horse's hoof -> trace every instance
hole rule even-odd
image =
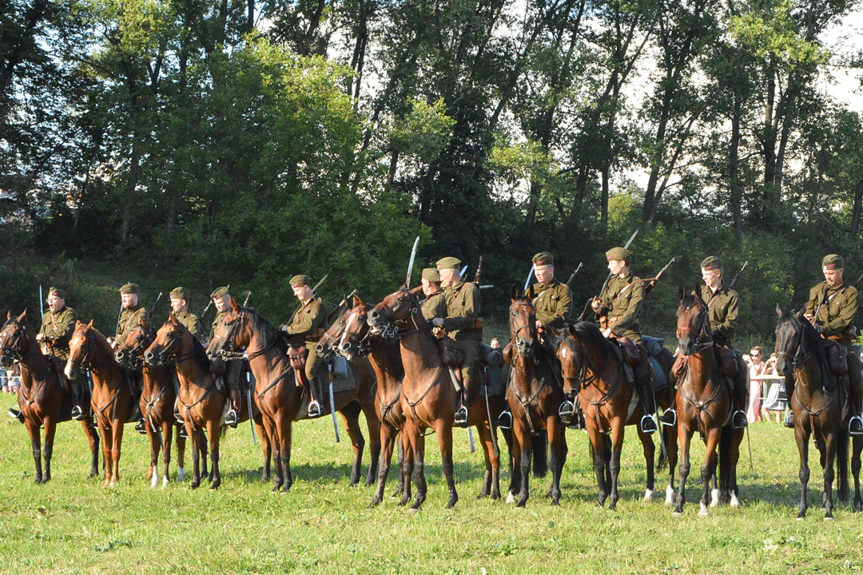
[[[168,477],[163,477],[162,482],[161,488],[163,489],[167,488],[169,484],[169,480]]]
[[[712,489],[711,492],[711,496],[710,507],[716,507],[719,505],[720,495],[720,491],[717,489]]]
[[[824,517],[824,521],[833,521],[834,519],[835,518],[831,515],[828,515]]]
[[[675,510],[672,512],[672,516],[675,517],[682,517],[683,515],[682,511],[676,510]]]
[[[551,506],[559,506],[559,497],[555,498],[552,498]]]
[[[367,509],[372,509],[378,506],[381,502],[381,498],[377,497],[374,497],[370,503],[368,504]]]
[[[665,503],[668,507],[669,506],[673,505],[674,501],[674,497],[675,493],[673,489],[669,485],[666,489],[665,496]]]
[[[200,481],[196,480],[195,480],[190,483],[190,488],[194,490],[195,489],[197,489],[200,485]]]
[[[415,514],[419,512],[421,508],[412,506],[408,509],[408,512],[411,514]]]
[[[218,479],[214,481],[213,481],[210,486],[210,490],[215,490],[219,488],[222,480]]]
[[[615,511],[616,509],[616,502],[611,502],[608,507],[609,510],[611,511]]]
[[[655,492],[651,489],[646,489],[643,497],[643,501],[646,502],[650,502],[654,493]]]
[[[508,504],[516,503],[516,499],[514,495],[510,492],[507,495],[505,502]]]
[[[501,495],[499,491],[493,491],[491,495],[491,499],[494,501],[499,500],[501,497]]]
[[[150,477],[151,483],[151,488],[156,488],[159,482],[159,477],[157,473],[155,473]]]
[[[117,484],[113,481],[111,481],[108,486],[110,488],[114,488],[116,485]]]
[[[185,477],[185,470],[182,466],[177,469],[177,481],[178,483],[182,483],[184,481]]]
[[[709,507],[702,503],[700,503],[700,507],[698,515],[702,517],[705,517],[709,515]]]
[[[736,494],[732,494],[731,497],[729,504],[731,508],[739,508],[741,504]]]

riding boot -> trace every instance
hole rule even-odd
[[[72,397],[71,419],[75,420],[81,420],[84,416],[84,407],[82,404],[81,386],[78,380],[69,381],[69,385]]]
[[[738,350],[733,350],[737,361],[737,372],[733,381],[732,399],[733,403],[732,427],[736,429],[741,429],[747,427],[748,423],[745,410],[748,396],[748,386],[747,367],[743,361],[742,356]]]
[[[454,416],[454,424],[460,427],[468,427],[468,411],[469,401],[467,391],[465,388],[460,395],[460,404]]]
[[[857,350],[852,347],[847,354],[848,374],[849,403],[851,414],[848,430],[851,435],[863,435],[863,419],[861,419],[861,413],[863,413],[863,374]]]
[[[639,364],[635,369],[634,377],[640,399],[643,415],[640,422],[640,429],[646,434],[651,434],[657,430],[657,427],[654,415],[655,411],[651,369],[648,358],[646,353],[640,353],[641,359]]]
[[[236,428],[238,424],[239,398],[239,390],[232,388],[230,390],[231,403],[231,407],[225,415],[225,423],[231,427]]]
[[[308,414],[309,418],[313,418],[320,417],[324,412],[318,398],[322,398],[320,382],[320,378],[316,376],[308,380],[310,399],[308,409]]]
[[[146,435],[146,428],[145,421],[142,417],[136,423],[134,427],[135,429],[139,434]]]
[[[794,381],[793,376],[785,376],[785,388],[787,400],[789,404],[789,408],[787,413],[784,419],[784,426],[793,429],[794,427],[793,411],[790,407],[790,404],[794,389]]]
[[[24,417],[20,410],[13,407],[9,407],[7,412],[10,417],[17,419],[20,423],[24,423]]]

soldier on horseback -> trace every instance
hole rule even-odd
[[[118,318],[115,338],[106,338],[111,347],[115,352],[120,342],[125,341],[130,332],[136,328],[140,321],[148,319],[147,310],[139,304],[139,286],[134,283],[127,283],[120,288],[121,302],[121,312]],[[129,383],[132,395],[136,397],[140,394],[142,386],[142,373],[141,368],[133,369],[123,366],[122,369]],[[146,433],[143,416],[138,418],[135,428],[139,433]]]
[[[318,417],[323,413],[319,401],[322,397],[325,382],[321,380],[327,376],[326,371],[321,369],[322,359],[317,355],[316,344],[325,331],[327,314],[323,300],[315,295],[312,289],[310,276],[300,274],[292,277],[289,282],[295,296],[300,300],[300,306],[287,324],[283,324],[279,330],[288,336],[289,344],[288,354],[298,375],[304,375],[309,387],[310,397],[308,408],[308,417]],[[305,366],[301,373],[301,364],[305,359]]]
[[[863,408],[863,374],[857,350],[855,349],[856,329],[852,322],[858,307],[858,293],[855,287],[847,284],[844,279],[844,259],[838,254],[829,254],[822,259],[822,270],[825,280],[811,288],[804,315],[821,335],[833,343],[827,352],[837,356],[847,354],[848,385],[850,408],[852,415],[849,422],[849,432],[854,435],[863,435],[863,420],[860,415]],[[793,378],[785,378],[787,398],[791,398],[794,388]],[[785,420],[785,426],[793,428],[793,415],[790,411]]]
[[[444,257],[436,262],[446,300],[446,317],[437,317],[432,320],[433,326],[444,328],[463,354],[464,363],[461,369],[463,378],[460,404],[455,414],[454,424],[464,427],[468,425],[468,411],[471,404],[478,394],[481,386],[480,349],[482,341],[482,322],[480,318],[480,289],[474,282],[464,282],[460,274],[461,261],[454,257]]]
[[[653,433],[657,429],[653,414],[655,410],[652,383],[652,371],[647,353],[641,344],[642,340],[639,328],[639,318],[645,294],[646,282],[633,274],[630,269],[631,252],[623,247],[616,247],[607,251],[608,268],[611,273],[606,289],[590,303],[599,321],[602,334],[619,345],[624,356],[624,369],[630,383],[636,386],[640,398],[643,416],[639,425],[644,433]]]
[[[436,318],[441,318],[446,317],[446,299],[443,291],[441,287],[441,280],[439,272],[436,268],[424,268],[422,271],[421,282],[422,290],[426,298],[420,305],[423,316],[428,322]]]
[[[225,423],[233,427],[238,424],[240,407],[240,389],[242,381],[242,373],[244,360],[240,359],[223,361],[221,360],[211,361],[211,367],[215,376],[222,381],[229,391],[231,406],[225,416]],[[210,296],[217,312],[211,325],[208,341],[212,340],[218,327],[227,313],[231,311],[231,295],[227,286],[222,286],[213,291]]]
[[[733,347],[732,338],[738,322],[739,297],[737,291],[723,284],[723,268],[721,260],[715,256],[708,256],[700,263],[703,282],[700,291],[700,296],[707,306],[709,322],[718,359],[723,371],[732,383],[732,397],[734,408],[732,424],[736,429],[748,426],[745,411],[748,390],[747,379],[748,369],[743,360],[741,352]],[[674,425],[676,421],[676,414],[673,406],[662,413],[661,420],[664,425]],[[677,360],[674,373],[679,377],[683,370],[682,359]]]
[[[170,302],[172,310],[177,321],[184,325],[188,331],[197,337],[201,336],[201,325],[198,317],[189,310],[188,300],[189,302],[188,291],[183,287],[176,287],[170,293]]]

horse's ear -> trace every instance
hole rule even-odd
[[[88,324],[87,323],[87,328],[88,330],[92,328],[94,320],[92,318]]]
[[[527,298],[532,301],[534,298],[534,288],[532,283],[528,289]]]
[[[175,315],[173,309],[169,312],[169,316],[168,321],[172,322],[173,323],[178,323]]]
[[[511,299],[514,301],[518,299],[519,299],[520,293],[518,288],[516,284],[512,284],[511,289]]]
[[[234,312],[236,312],[238,311],[238,307],[235,299],[231,295],[231,307]]]
[[[409,290],[409,293],[415,296],[419,296],[422,292],[422,286],[420,285],[421,286],[416,286],[416,287]]]
[[[784,318],[785,314],[784,310],[782,308],[778,302],[777,301],[776,308],[776,314],[778,318],[780,320]]]
[[[358,294],[354,294],[353,298],[353,306],[356,307],[365,305],[363,301]]]
[[[11,319],[12,316],[11,311],[10,309],[8,312],[7,310],[7,321]]]
[[[803,321],[805,316],[805,307],[801,307],[799,310],[792,312],[797,319],[801,321]]]
[[[18,316],[17,321],[19,324],[24,322],[24,321],[26,317],[27,311],[26,309]]]
[[[681,302],[683,301],[686,295],[686,289],[682,286],[678,286],[678,297]]]

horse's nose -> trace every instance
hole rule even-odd
[[[379,311],[373,309],[368,313],[367,320],[367,324],[373,327],[380,317]]]

